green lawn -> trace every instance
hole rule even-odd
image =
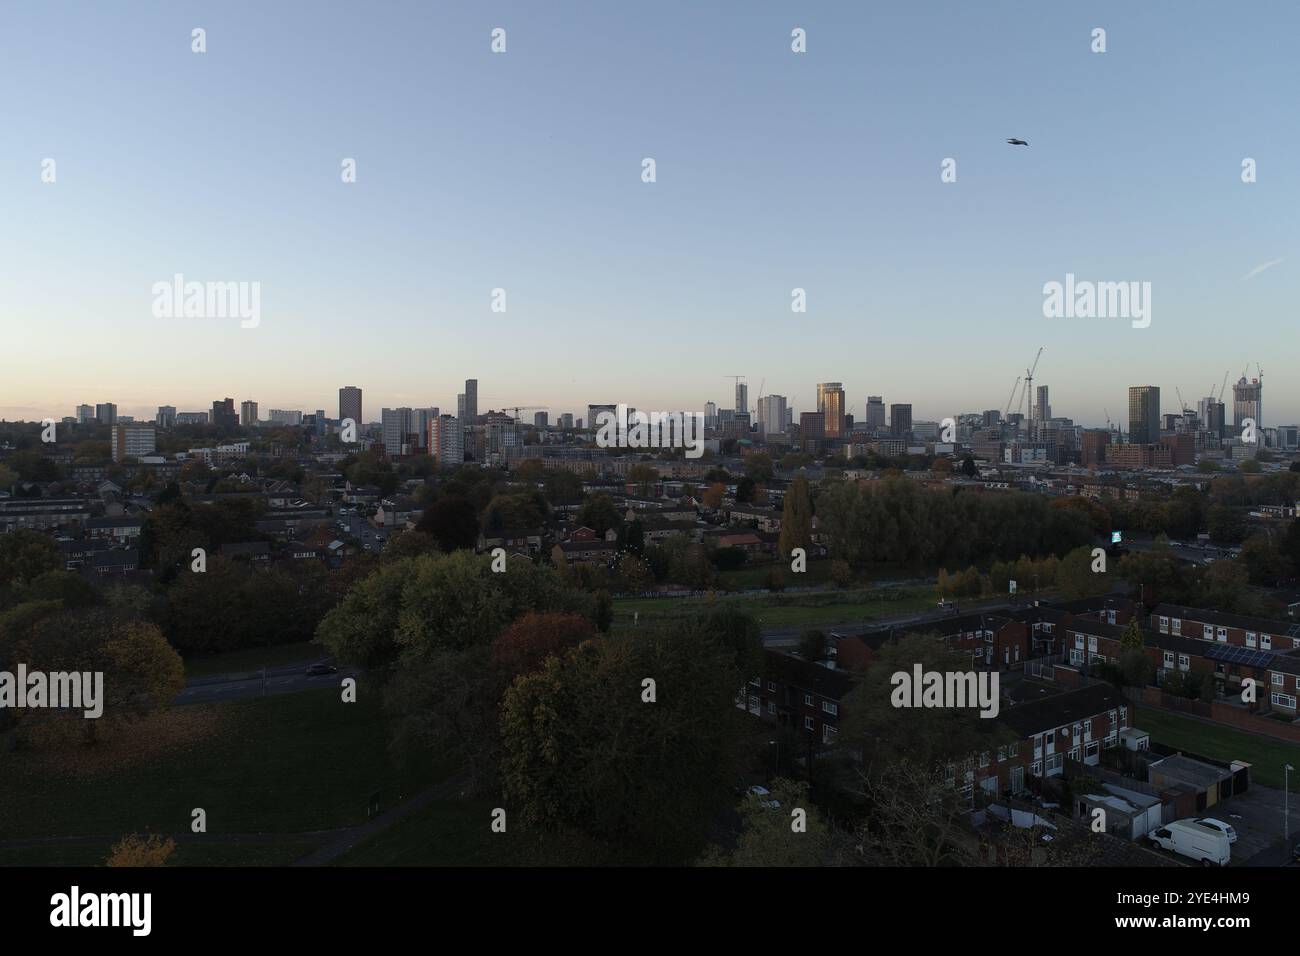
[[[1252,780],[1264,786],[1282,788],[1284,775],[1283,768],[1287,762],[1300,767],[1300,745],[1293,744],[1229,727],[1212,724],[1167,711],[1137,706],[1131,724],[1151,734],[1152,740],[1168,746],[1224,761],[1239,760],[1252,764],[1251,771]]]
[[[0,754],[6,769],[0,777],[0,839],[60,835],[118,835],[135,832],[183,833],[189,830],[192,808],[205,809],[209,833],[269,832],[289,834],[346,827],[364,822],[368,795],[379,789],[388,808],[441,778],[448,769],[428,765],[400,770],[389,757],[387,732],[376,691],[362,684],[357,703],[343,704],[336,688],[172,709],[163,720],[203,720],[202,709],[212,708],[221,719],[219,732],[147,760],[126,760],[123,767],[86,778],[50,773],[49,758],[22,752]],[[223,848],[182,846],[176,853],[180,862],[194,854],[275,855],[268,847]],[[316,842],[311,836],[285,843]]]
[[[785,574],[785,582],[788,587],[833,586],[831,570],[833,561],[829,559],[814,559],[808,561],[806,571],[798,574],[790,572],[788,563],[747,565],[737,569],[719,572],[718,577],[720,585],[738,588],[755,587],[765,587],[770,568],[776,566],[781,567]],[[934,578],[937,574],[937,567],[911,567],[887,564],[874,565],[855,573],[852,586],[871,586],[875,581],[896,579]]]
[[[310,642],[299,642],[288,644],[238,650],[210,656],[187,659],[185,665],[187,679],[218,674],[255,671],[265,667],[272,667],[317,661],[329,656],[328,652],[321,645]]]
[[[530,831],[508,817],[506,833],[494,833],[490,826],[494,802],[480,800],[460,802],[435,802],[389,828],[336,860],[334,866],[582,866],[613,862],[607,851],[577,836],[561,837]]]
[[[713,607],[740,607],[752,613],[766,627],[812,626],[869,620],[878,617],[934,610],[936,599],[931,588],[888,589],[880,591],[852,590],[805,593],[740,595],[709,597],[619,599],[614,602],[615,622],[621,625],[631,624],[633,613],[639,613],[640,622],[690,619]]]

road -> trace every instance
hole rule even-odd
[[[329,686],[338,686],[343,678],[358,676],[358,671],[345,669],[333,674],[309,676],[303,672],[311,661],[295,665],[287,665],[259,671],[230,673],[191,679],[173,702],[177,704],[209,703],[214,701],[249,698],[298,692]]]
[[[899,627],[938,622],[957,616],[951,611],[936,610],[918,614],[914,612],[886,617],[874,617],[865,620],[860,618],[835,624],[818,624],[815,628],[828,633],[832,631],[853,632],[890,626]],[[798,646],[800,634],[811,629],[807,626],[789,626],[777,628],[763,628],[762,637],[764,646],[774,648]],[[1009,602],[1000,599],[992,602],[978,602],[961,606],[959,614],[999,611],[1012,607]]]

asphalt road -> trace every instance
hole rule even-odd
[[[901,627],[941,621],[957,616],[971,613],[996,611],[1009,608],[1011,603],[1000,600],[995,602],[975,603],[960,606],[959,615],[949,611],[936,610],[919,614],[915,612],[885,617],[874,617],[869,620],[857,619],[834,624],[816,624],[816,629],[826,632],[837,631],[855,631],[888,626]],[[774,628],[763,628],[762,639],[765,646],[773,648],[798,646],[800,634],[810,629],[809,625]]]
[[[307,676],[304,672],[309,662],[298,665],[281,666],[260,671],[212,675],[187,681],[186,687],[175,699],[175,704],[191,704],[233,699],[240,699],[299,692],[329,686],[339,686],[343,678],[359,676],[356,670],[341,670],[334,674]]]

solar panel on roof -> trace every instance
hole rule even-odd
[[[1237,645],[1216,645],[1205,652],[1206,657],[1213,660],[1219,660],[1230,663],[1254,667],[1260,667],[1267,666],[1275,655],[1271,653]]]

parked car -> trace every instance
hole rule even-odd
[[[337,667],[323,662],[308,665],[304,672],[306,676],[316,676],[327,675],[337,673]]]
[[[767,788],[756,785],[748,788],[748,793],[759,800],[760,805],[769,810],[780,809],[780,802],[771,798],[770,792]]]
[[[1226,834],[1213,828],[1202,826],[1190,820],[1170,822],[1149,832],[1148,838],[1153,846],[1166,849],[1207,865],[1225,866],[1229,861],[1231,856],[1230,844]]]
[[[1198,818],[1195,822],[1200,825],[1214,829],[1223,833],[1228,837],[1229,844],[1237,842],[1237,835],[1235,829],[1230,825],[1220,820],[1213,818]]]

